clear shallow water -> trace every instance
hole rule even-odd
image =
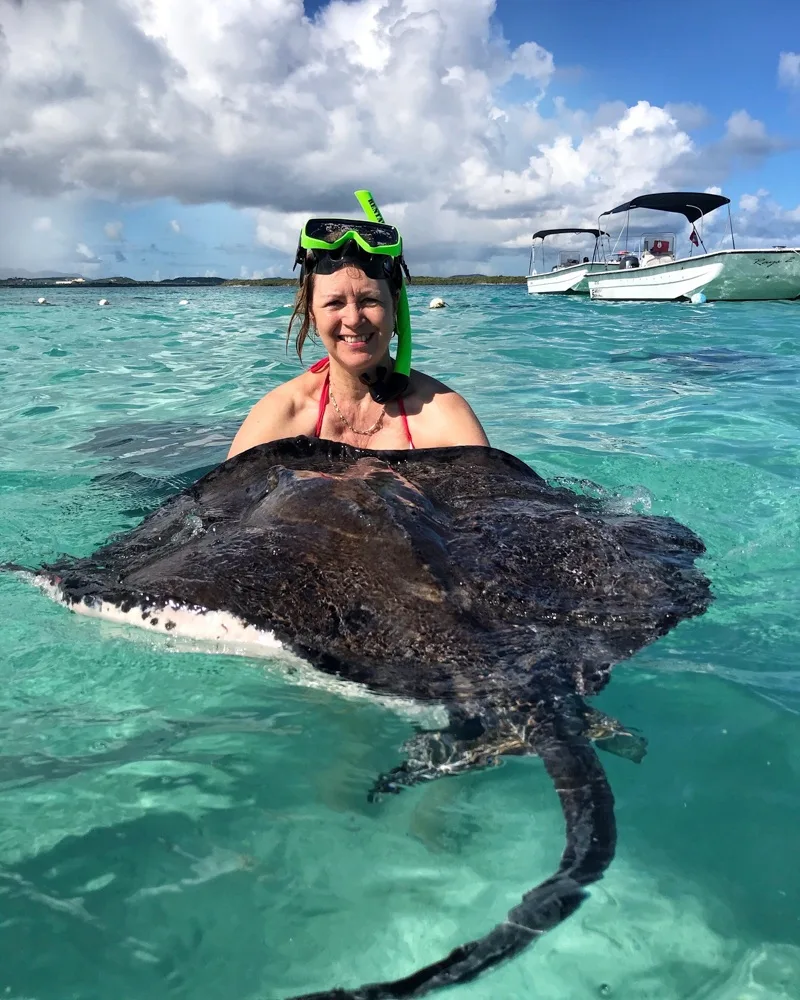
[[[381,706],[295,685],[279,664],[205,653],[178,642],[71,615],[17,579],[0,575],[3,616],[0,663],[0,870],[1,996],[41,1000],[279,998],[297,992],[402,975],[487,929],[556,864],[564,839],[557,799],[538,760],[515,760],[498,770],[442,781],[372,806],[364,796],[375,774],[396,764],[409,723]],[[451,994],[460,998],[652,998],[656,1000],[759,1000],[800,997],[800,882],[796,858],[800,803],[800,672],[797,667],[800,595],[800,348],[797,304],[636,305],[528,298],[523,288],[446,287],[447,310],[427,311],[434,288],[412,290],[416,364],[468,396],[495,445],[520,456],[547,477],[602,491],[625,507],[673,515],[704,537],[716,604],[620,668],[597,704],[647,733],[651,750],[642,766],[603,756],[616,795],[620,842],[614,865],[578,914],[513,963]],[[0,486],[0,559],[34,564],[65,551],[81,554],[132,523],[195,473],[219,461],[251,402],[299,369],[282,342],[291,290],[223,290],[114,290],[111,308],[98,308],[96,291],[47,291],[53,308],[34,306],[38,291],[0,290],[0,411],[4,428]]]

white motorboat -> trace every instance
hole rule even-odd
[[[688,300],[693,301],[738,300],[771,300],[800,298],[800,248],[736,249],[731,223],[731,249],[708,252],[694,225],[706,214],[731,202],[722,195],[692,192],[673,192],[639,196],[605,213],[601,217],[642,209],[682,214],[691,225],[689,256],[675,257],[676,233],[645,234],[641,239],[641,253],[626,253],[620,256],[620,267],[614,272],[590,274],[587,279],[590,297],[601,300]],[[702,252],[694,254],[701,246]]]
[[[618,268],[618,263],[607,263],[603,258],[599,241],[609,235],[597,229],[565,228],[540,230],[533,235],[527,287],[529,294],[589,294],[589,288],[587,280],[588,275]],[[545,266],[545,249],[544,242],[547,237],[561,234],[588,234],[594,237],[594,246],[589,257],[588,253],[576,250],[557,250],[556,264],[548,270]],[[536,269],[538,259],[539,270]]]

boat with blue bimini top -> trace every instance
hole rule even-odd
[[[602,246],[602,238],[608,238],[608,234],[598,229],[570,228],[541,229],[533,234],[527,282],[527,289],[530,294],[589,294],[589,287],[587,281],[588,275],[617,268],[619,264],[606,261]],[[586,251],[572,249],[556,251],[556,263],[548,269],[545,263],[545,240],[552,235],[588,234],[594,238],[594,245],[591,251],[591,258]]]
[[[783,300],[800,298],[800,248],[777,246],[771,248],[736,249],[730,212],[728,207],[731,248],[708,251],[695,225],[707,214],[730,203],[730,199],[719,194],[692,192],[666,192],[639,196],[602,214],[599,219],[640,208],[683,215],[691,226],[688,255],[681,257],[674,255],[678,236],[673,232],[646,233],[640,237],[638,252],[621,251],[618,255],[620,265],[616,271],[590,274],[587,279],[591,299],[607,300],[716,301]],[[623,231],[627,235],[629,218]]]

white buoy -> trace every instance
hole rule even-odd
[[[705,294],[701,291],[692,294],[689,301],[693,304],[702,304],[706,302],[707,298]]]
[[[41,305],[45,305],[49,304],[46,298],[44,297],[39,297],[37,300],[37,304]]]
[[[189,300],[185,299],[183,299],[179,301],[179,305],[181,306],[185,306],[189,304]]]
[[[109,300],[104,298],[99,300],[98,305],[102,306],[106,306],[110,305],[110,304]]]
[[[430,309],[437,309],[446,307],[446,302],[441,298],[433,298],[430,303],[429,306]]]

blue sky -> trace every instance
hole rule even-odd
[[[0,79],[0,206],[7,224],[0,240],[0,272],[51,270],[144,278],[197,274],[236,276],[289,274],[298,225],[310,213],[354,211],[350,190],[370,186],[404,231],[410,264],[417,273],[524,273],[532,229],[553,225],[592,224],[600,211],[646,190],[719,188],[730,197],[740,244],[800,243],[800,3],[791,0],[672,3],[512,0],[228,0],[224,7],[207,10],[187,0],[107,0],[103,8],[19,6],[0,0],[0,63],[5,45],[9,70]]]
[[[510,41],[521,40],[530,32],[537,42],[556,54],[562,69],[557,89],[577,106],[589,108],[604,102],[620,100],[630,105],[642,99],[656,105],[697,104],[708,111],[709,125],[694,134],[709,141],[719,136],[730,113],[743,108],[766,125],[768,132],[797,141],[800,137],[800,93],[777,87],[777,65],[779,52],[800,49],[800,3],[784,0],[761,3],[750,0],[674,0],[668,3],[644,3],[634,0],[607,3],[584,0],[562,4],[546,4],[533,0],[498,0],[497,17]],[[800,153],[795,149],[766,164],[740,170],[725,186],[725,193],[735,197],[754,186],[767,187],[780,200],[799,201]],[[580,29],[576,31],[575,14],[580,14]]]

